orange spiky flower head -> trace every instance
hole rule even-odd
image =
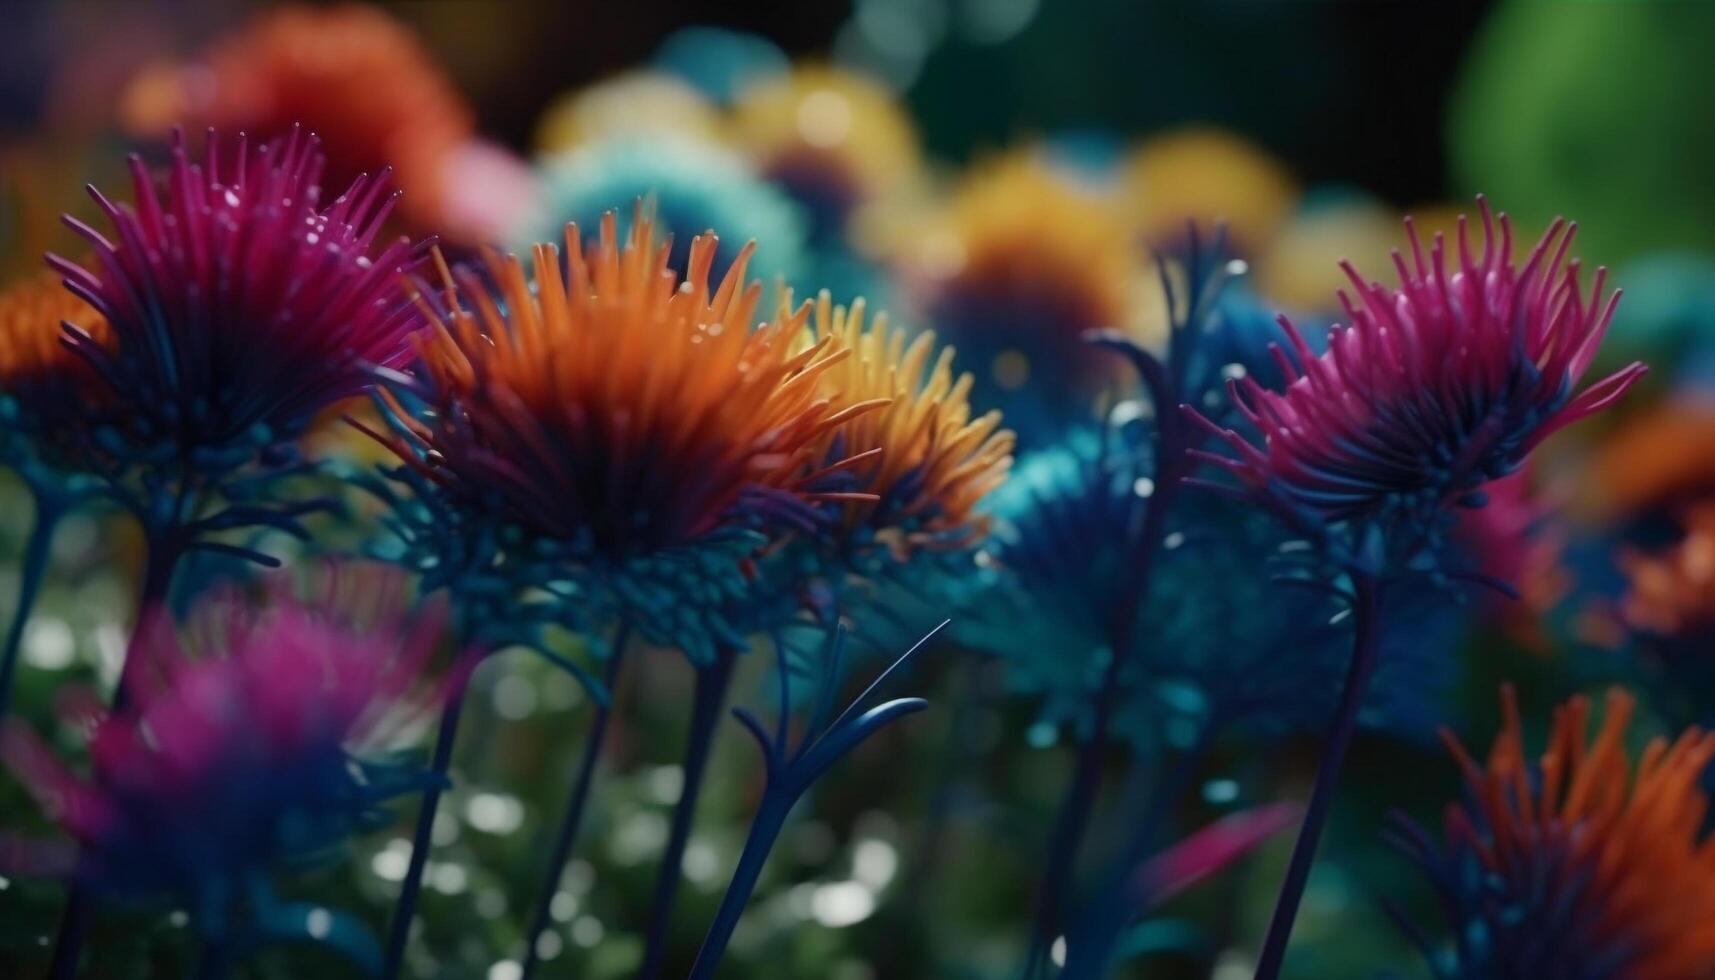
[[[90,336],[93,343],[104,346],[111,342],[106,323],[89,304],[65,288],[54,274],[43,272],[0,291],[0,459],[8,465],[30,470],[36,462],[55,470],[82,468],[82,451],[89,449],[100,406],[107,400],[92,368],[63,342],[64,324],[71,323]],[[25,473],[31,479],[41,474]]]
[[[820,437],[876,405],[840,406],[822,390],[821,378],[851,352],[832,338],[799,346],[809,307],[755,325],[761,284],[743,282],[752,247],[747,245],[719,283],[708,283],[718,241],[712,233],[695,239],[683,281],[668,266],[670,243],[656,240],[653,219],[641,206],[622,244],[613,213],[604,217],[599,240],[587,248],[576,226],[567,227],[564,256],[551,244],[534,247],[534,284],[517,257],[487,253],[485,275],[442,267],[443,289],[438,304],[425,289],[420,297],[433,325],[421,338],[418,377],[387,398],[397,449],[426,488],[450,498],[458,512],[491,516],[504,537],[581,568],[592,595],[609,597],[645,631],[698,655],[732,633],[733,623],[714,611],[686,630],[687,609],[720,607],[743,591],[741,569],[772,527],[811,527],[818,495],[805,474],[821,466]]]
[[[1469,800],[1449,807],[1443,844],[1407,823],[1400,843],[1434,877],[1461,940],[1454,950],[1429,949],[1443,976],[1500,980],[1554,977],[1683,980],[1715,974],[1715,842],[1704,832],[1708,802],[1699,780],[1715,754],[1715,737],[1692,727],[1672,741],[1657,737],[1633,760],[1624,742],[1636,701],[1618,688],[1607,694],[1605,718],[1593,739],[1589,735],[1590,699],[1578,696],[1555,711],[1547,750],[1535,764],[1527,759],[1517,705],[1510,687],[1503,689],[1505,724],[1484,765],[1475,761],[1451,735],[1444,735],[1464,774]]]
[[[954,374],[954,349],[937,346],[933,331],[910,336],[881,313],[867,321],[864,300],[840,307],[826,290],[818,296],[813,322],[799,343],[805,350],[826,343],[853,351],[822,378],[823,389],[845,407],[879,406],[821,434],[815,457],[826,462],[846,461],[851,485],[872,496],[845,502],[840,520],[826,533],[847,560],[858,560],[870,544],[882,545],[879,554],[902,563],[921,553],[966,551],[980,544],[988,532],[989,517],[977,511],[978,502],[1007,479],[1015,439],[995,409],[976,417],[969,400],[974,378],[969,374]]]

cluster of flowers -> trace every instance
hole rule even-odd
[[[576,675],[596,706],[520,965],[533,973],[561,873],[575,850],[628,652],[641,644],[679,649],[696,676],[680,791],[645,932],[641,977],[660,976],[700,786],[739,659],[757,645],[778,657],[778,719],[735,711],[762,751],[765,781],[748,840],[690,975],[711,977],[793,806],[844,754],[924,701],[866,703],[890,667],[842,711],[834,704],[848,644],[915,651],[920,606],[954,619],[953,639],[1003,660],[1015,687],[1040,703],[1042,743],[1070,734],[1077,758],[1043,858],[1025,975],[1107,976],[1136,918],[1295,822],[1301,826],[1256,975],[1277,977],[1347,750],[1360,726],[1432,729],[1446,611],[1463,583],[1534,596],[1542,589],[1540,517],[1520,474],[1543,438],[1614,403],[1644,372],[1634,364],[1581,388],[1616,307],[1599,271],[1587,289],[1560,222],[1525,253],[1489,207],[1426,244],[1409,224],[1390,287],[1345,266],[1344,323],[1321,335],[1281,317],[1277,345],[1235,248],[1192,231],[1163,239],[1153,280],[1131,234],[1040,156],[1017,156],[976,172],[936,217],[893,298],[958,343],[977,370],[957,373],[952,349],[828,291],[799,303],[780,281],[883,282],[858,233],[912,177],[914,140],[885,96],[830,71],[804,69],[752,90],[727,110],[747,156],[708,157],[613,108],[651,98],[683,130],[713,124],[701,102],[642,79],[560,107],[544,139],[572,146],[528,177],[498,161],[420,53],[372,11],[286,12],[214,50],[199,71],[249,79],[189,103],[176,70],[147,76],[127,108],[139,128],[162,116],[254,126],[266,139],[174,139],[163,171],[134,158],[129,204],[93,192],[107,229],[72,222],[89,251],[0,297],[0,461],[20,475],[38,504],[17,613],[0,659],[0,712],[58,517],[93,500],[134,516],[147,544],[134,633],[109,703],[69,697],[91,764],[78,778],[23,724],[7,727],[3,755],[72,840],[57,847],[7,838],[4,870],[63,877],[70,891],[51,970],[74,976],[91,922],[112,902],[172,902],[189,911],[211,978],[268,942],[320,940],[391,980],[403,966],[472,669],[489,652],[524,646]],[[1562,708],[1541,762],[1527,761],[1515,706],[1485,769],[1451,741],[1471,799],[1450,809],[1444,843],[1403,822],[1399,841],[1429,872],[1454,928],[1451,945],[1413,931],[1441,977],[1678,977],[1715,970],[1701,779],[1715,748],[1696,728],[1629,763],[1622,741],[1632,701],[1618,692],[1592,745],[1583,700]],[[1218,743],[1309,730],[1329,735],[1307,806],[1254,807],[1167,845],[1168,815]],[[340,911],[277,899],[271,876],[389,820],[389,802],[419,795],[409,863],[384,941]],[[277,565],[264,543],[279,532],[318,544],[318,517],[351,501],[302,489],[324,476],[365,492],[366,556],[389,571],[335,569],[310,601],[275,581],[251,594],[194,580],[194,555]],[[1629,558],[1636,586],[1618,615],[1671,666],[1708,630],[1709,530],[1700,524],[1674,554]],[[1107,757],[1118,744],[1157,773],[1114,802],[1118,849],[1093,854]],[[347,420],[385,451],[371,468],[329,468],[306,437]],[[505,213],[476,208],[475,173],[498,173]],[[321,121],[331,151],[284,119],[257,118],[257,106]],[[397,215],[386,162],[426,199]],[[355,55],[313,57],[333,23]],[[443,248],[389,234],[430,228],[448,236]],[[409,744],[432,723],[437,733],[426,764]],[[434,127],[401,123],[429,103]],[[479,242],[519,243],[529,262]],[[328,200],[323,175],[351,184]]]

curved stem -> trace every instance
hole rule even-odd
[[[732,934],[752,896],[767,859],[795,800],[794,794],[780,791],[772,785],[765,793],[759,810],[754,820],[734,874],[691,970],[688,980],[710,980],[723,956]]]
[[[622,626],[612,646],[605,677],[610,700],[607,704],[595,703],[595,714],[576,776],[573,790],[555,840],[548,865],[548,870],[526,934],[527,947],[522,960],[522,980],[531,980],[539,963],[538,940],[548,926],[553,898],[556,894],[578,832],[593,782],[595,770],[601,754],[612,713],[612,699],[628,638],[627,629]]]
[[[1338,709],[1322,758],[1306,812],[1260,955],[1254,980],[1277,980],[1291,932],[1321,836],[1325,827],[1343,763],[1356,729],[1358,715],[1378,659],[1381,634],[1377,582],[1369,573],[1355,576],[1353,610],[1355,625],[1353,654]]]
[[[674,812],[671,831],[659,871],[647,927],[644,963],[638,974],[638,980],[657,980],[665,963],[672,907],[682,872],[683,855],[688,842],[701,785],[708,761],[716,727],[736,663],[737,651],[723,647],[718,650],[714,661],[698,673],[689,735],[684,758],[682,790]]]
[[[64,512],[62,505],[52,500],[47,492],[36,489],[33,493],[34,507],[33,524],[26,545],[20,568],[20,581],[13,617],[0,652],[0,720],[5,717],[10,701],[10,691],[23,636],[47,569],[53,535]]]
[[[468,686],[468,678],[450,691],[440,722],[431,763],[430,782],[424,791],[413,838],[411,857],[396,905],[388,939],[382,976],[388,980],[395,980],[399,976],[410,930],[415,915],[431,843],[432,830],[439,803],[447,784],[454,744]]]

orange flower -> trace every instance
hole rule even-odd
[[[84,301],[65,288],[56,275],[43,271],[0,292],[0,427],[29,435],[29,453],[69,464],[69,454],[91,433],[74,430],[101,401],[103,388],[89,365],[61,341],[67,321],[89,334],[98,344],[109,345],[112,339],[105,320]],[[6,447],[6,436],[0,433],[0,453],[9,456],[20,446]]]
[[[1479,765],[1451,735],[1443,735],[1463,771],[1471,802],[1449,808],[1447,830],[1450,852],[1475,857],[1481,880],[1464,880],[1471,894],[1448,894],[1449,906],[1466,919],[1453,925],[1475,941],[1460,944],[1461,976],[1518,978],[1572,975],[1570,965],[1626,980],[1686,980],[1715,973],[1715,843],[1703,831],[1708,804],[1699,780],[1715,754],[1715,737],[1692,727],[1674,740],[1655,738],[1633,763],[1624,742],[1636,701],[1620,689],[1609,690],[1604,721],[1592,740],[1587,734],[1592,709],[1588,698],[1578,696],[1555,711],[1548,748],[1534,768],[1527,760],[1515,696],[1503,687],[1505,722],[1484,765]]]
[[[804,505],[820,496],[808,488],[805,468],[825,462],[818,454],[824,434],[878,406],[871,401],[842,408],[821,388],[821,378],[851,352],[833,336],[797,349],[809,305],[751,329],[762,286],[743,283],[750,245],[712,291],[707,278],[718,244],[713,234],[695,239],[683,283],[667,266],[668,246],[655,240],[653,217],[640,210],[622,247],[613,213],[604,217],[599,242],[587,251],[576,226],[567,226],[564,259],[551,244],[534,247],[534,288],[517,257],[487,253],[488,286],[473,273],[441,271],[446,284],[443,310],[423,299],[433,327],[418,339],[432,417],[412,418],[399,403],[392,406],[415,444],[403,453],[440,482],[461,488],[469,499],[498,499],[517,523],[556,540],[586,539],[601,557],[618,561],[689,543],[724,526],[802,517]]]
[[[1705,637],[1715,625],[1715,504],[1705,504],[1688,512],[1686,535],[1676,546],[1662,553],[1650,555],[1634,552],[1622,554],[1619,562],[1631,581],[1619,609],[1625,626],[1633,631],[1668,638]]]
[[[326,8],[289,5],[262,14],[243,29],[216,42],[191,64],[157,65],[139,74],[123,97],[119,112],[126,128],[139,135],[160,137],[181,123],[245,132],[260,142],[276,138],[299,123],[320,136],[330,171],[322,177],[324,186],[342,187],[358,176],[392,166],[405,195],[400,204],[406,216],[421,225],[434,226],[442,222],[444,198],[452,189],[443,168],[475,135],[475,115],[416,36],[396,20],[373,6],[351,4]]]
[[[823,376],[822,389],[845,406],[880,405],[821,434],[816,456],[827,461],[847,456],[858,486],[877,498],[846,503],[843,523],[848,534],[862,526],[876,534],[901,561],[919,549],[948,550],[970,547],[987,535],[988,517],[974,513],[978,501],[1005,481],[1012,459],[1013,433],[1001,427],[1001,413],[994,409],[975,419],[968,398],[974,379],[968,374],[954,375],[952,347],[936,348],[934,332],[923,332],[910,340],[881,313],[866,325],[864,301],[836,307],[825,290],[816,303],[813,330],[805,332],[801,347],[829,344],[854,352]]]

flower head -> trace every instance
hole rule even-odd
[[[106,346],[110,340],[106,324],[90,305],[64,288],[57,277],[44,272],[0,292],[0,420],[6,435],[0,438],[0,457],[17,466],[29,459],[41,461],[57,469],[82,469],[81,450],[88,447],[89,424],[98,420],[100,405],[106,400],[97,374],[62,342],[64,323],[73,323],[99,346]]]
[[[1224,223],[1243,252],[1252,255],[1269,242],[1287,218],[1299,194],[1294,180],[1266,151],[1220,129],[1189,128],[1153,137],[1137,147],[1124,162],[1121,177],[1125,203],[1139,232],[1150,241],[1172,240],[1182,233],[1187,221]]]
[[[622,236],[630,233],[627,217],[636,201],[647,199],[652,203],[655,229],[673,241],[668,266],[682,276],[689,273],[690,248],[694,237],[718,230],[729,243],[714,249],[710,274],[717,280],[725,277],[737,257],[740,242],[764,242],[768,251],[751,260],[750,272],[771,286],[780,277],[791,279],[803,263],[807,231],[802,214],[794,202],[759,176],[743,158],[715,144],[685,135],[641,131],[617,134],[541,160],[539,169],[543,200],[535,222],[518,230],[530,242],[556,240],[568,222],[593,230],[608,212],[619,212]]]
[[[970,358],[975,370],[974,403],[1000,407],[1028,445],[1072,423],[1087,419],[1092,395],[1115,377],[1116,360],[1084,343],[1086,331],[1109,328],[1140,330],[1141,267],[1126,230],[1110,203],[1072,178],[1054,171],[1036,155],[1019,155],[978,167],[956,192],[941,229],[918,238],[923,253],[914,264],[925,273],[920,285],[928,321]]]
[[[756,161],[760,172],[790,193],[810,217],[813,241],[839,243],[854,209],[915,179],[921,168],[921,152],[915,126],[896,98],[881,84],[866,76],[827,66],[800,66],[783,75],[766,77],[744,88],[732,109],[733,140]]]
[[[474,114],[418,39],[393,17],[370,5],[348,4],[325,7],[291,4],[266,12],[240,30],[217,41],[191,63],[157,65],[142,72],[125,93],[120,108],[122,122],[137,135],[159,137],[182,123],[244,132],[268,141],[283,139],[299,124],[321,135],[328,160],[328,183],[337,187],[392,166],[408,195],[402,205],[419,226],[440,227],[443,201],[455,181],[443,169],[474,136]]]
[[[1639,363],[1576,392],[1605,331],[1618,296],[1603,296],[1605,273],[1599,269],[1588,295],[1580,285],[1578,261],[1566,261],[1573,230],[1557,221],[1520,266],[1515,265],[1511,223],[1481,203],[1483,246],[1474,253],[1462,219],[1455,264],[1439,234],[1427,256],[1408,220],[1411,262],[1395,253],[1398,289],[1365,280],[1348,263],[1344,268],[1357,296],[1340,295],[1351,325],[1333,330],[1326,353],[1315,355],[1289,321],[1281,319],[1298,362],[1279,356],[1289,382],[1284,391],[1270,391],[1248,378],[1231,383],[1233,404],[1264,439],[1261,448],[1235,432],[1204,422],[1237,453],[1237,457],[1205,456],[1238,478],[1241,492],[1301,527],[1401,513],[1416,520],[1434,515],[1487,482],[1510,473],[1549,434],[1612,403],[1645,371]]]
[[[205,605],[187,629],[187,645],[162,628],[144,634],[156,683],[137,684],[125,709],[92,722],[89,746],[91,769],[87,780],[71,774],[27,728],[13,726],[4,737],[4,758],[79,847],[55,864],[47,850],[36,850],[38,870],[67,873],[110,895],[137,898],[173,897],[220,923],[231,889],[247,876],[323,850],[370,821],[380,801],[409,787],[409,775],[384,759],[407,716],[426,707],[412,696],[439,633],[436,616],[408,623],[388,600],[396,591],[375,594],[382,603],[367,611],[349,598],[330,611],[281,598],[257,610],[228,597]]]
[[[1502,690],[1506,722],[1483,765],[1472,759],[1451,735],[1445,736],[1465,778],[1469,798],[1448,808],[1443,843],[1405,821],[1398,842],[1432,877],[1458,939],[1451,950],[1425,945],[1438,976],[1463,980],[1523,980],[1548,977],[1670,980],[1711,975],[1715,962],[1715,846],[1704,831],[1708,802],[1698,782],[1715,753],[1715,737],[1692,728],[1674,740],[1654,739],[1634,764],[1624,743],[1635,700],[1617,688],[1609,692],[1604,722],[1592,740],[1588,735],[1591,702],[1580,696],[1555,710],[1548,748],[1535,764],[1527,759],[1517,707],[1510,688]]]
[[[536,245],[534,286],[516,257],[488,255],[488,286],[472,272],[447,273],[445,298],[420,342],[420,382],[391,401],[401,457],[466,513],[493,513],[512,536],[558,552],[602,581],[628,608],[650,607],[638,625],[659,635],[688,626],[671,640],[706,649],[686,620],[699,599],[718,606],[744,556],[758,548],[757,529],[785,524],[808,528],[818,499],[810,471],[840,462],[823,456],[825,433],[877,406],[873,403],[840,407],[820,389],[822,376],[851,353],[832,336],[802,346],[808,306],[752,329],[761,286],[743,282],[752,246],[738,250],[730,270],[711,289],[709,273],[719,246],[713,235],[693,240],[684,277],[668,269],[669,247],[656,239],[653,219],[640,210],[622,244],[615,215],[604,216],[598,242],[586,248],[577,226],[567,227],[563,260],[552,245]],[[413,414],[406,401],[419,399],[429,411]]]
[[[135,203],[121,206],[92,188],[92,195],[112,225],[113,239],[68,218],[95,249],[89,266],[50,256],[71,290],[107,320],[110,343],[73,329],[65,341],[95,370],[124,408],[117,439],[140,458],[170,457],[200,470],[225,470],[278,450],[327,406],[369,389],[374,366],[396,366],[410,353],[406,337],[422,323],[398,279],[415,261],[413,248],[401,241],[377,251],[371,245],[392,204],[384,179],[361,179],[329,204],[321,200],[317,142],[295,130],[284,139],[253,149],[242,137],[225,147],[211,133],[203,163],[192,163],[182,140],[175,144],[170,169],[160,187],[139,158],[131,159]]]
[[[1652,704],[1670,718],[1701,721],[1709,718],[1715,703],[1715,586],[1715,506],[1706,502],[1684,514],[1685,533],[1678,542],[1658,552],[1624,549],[1617,559],[1627,584],[1615,610],[1619,637],[1630,637],[1648,675],[1658,682]]]
[[[1232,502],[1208,496],[1180,499],[1148,600],[1138,611],[1135,649],[1123,652],[1113,730],[1142,745],[1177,744],[1235,730],[1272,735],[1315,729],[1328,722],[1350,654],[1349,620],[1326,595],[1272,581],[1267,570],[1293,554],[1278,522]],[[1026,454],[987,506],[997,525],[985,555],[991,590],[954,623],[964,641],[1005,660],[1014,687],[1040,699],[1042,719],[1053,725],[1086,726],[1110,657],[1110,626],[1119,603],[1130,536],[1135,535],[1156,492],[1146,420],[1134,420],[1100,433],[1077,429],[1055,447]],[[1458,620],[1400,604],[1389,611],[1410,621],[1412,628],[1391,631],[1362,715],[1365,724],[1410,735],[1432,732],[1437,700],[1447,686],[1447,658],[1437,655]]]
[[[1676,512],[1715,493],[1715,406],[1698,397],[1669,397],[1626,418],[1594,448],[1586,471],[1589,478],[1585,493],[1592,508],[1602,518],[1622,524],[1636,523]]]
[[[825,290],[816,303],[812,327],[799,342],[805,348],[823,343],[853,352],[823,375],[822,390],[841,407],[877,406],[821,433],[815,455],[831,464],[845,459],[852,485],[870,495],[841,504],[843,512],[837,524],[850,547],[860,539],[880,542],[895,561],[903,562],[919,551],[956,551],[972,549],[986,536],[989,520],[976,509],[985,496],[1005,481],[1011,462],[1012,434],[1002,427],[998,409],[975,418],[968,399],[973,380],[969,374],[954,376],[952,347],[937,349],[933,331],[910,337],[880,313],[866,323],[865,303],[860,299],[848,307],[835,305]]]

